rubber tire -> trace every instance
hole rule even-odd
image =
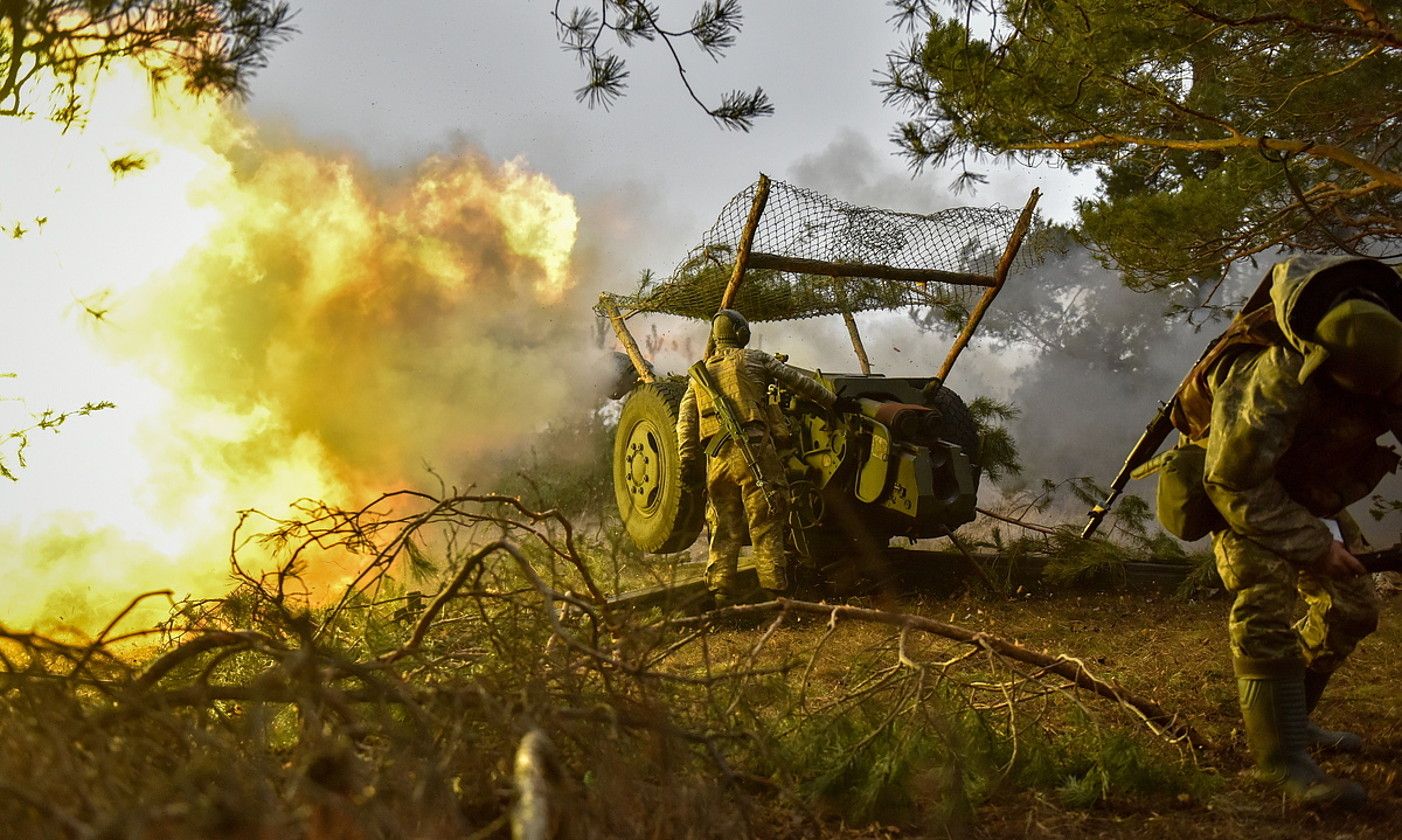
[[[695,542],[703,525],[705,505],[704,487],[687,487],[682,479],[678,444],[675,432],[679,406],[686,387],[685,380],[669,379],[639,385],[628,394],[621,410],[613,449],[613,476],[616,501],[625,529],[638,547],[645,552],[663,554],[681,551]]]
[[[938,427],[938,437],[960,446],[973,464],[978,464],[980,438],[978,426],[966,405],[959,395],[947,387],[942,386],[933,396],[926,399],[927,406],[940,412],[943,417]]]

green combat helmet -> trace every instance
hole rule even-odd
[[[1322,367],[1342,387],[1351,392],[1366,395],[1377,395],[1388,391],[1402,376],[1402,323],[1384,307],[1363,298],[1350,298],[1332,307],[1320,320],[1315,329],[1315,343],[1309,349],[1298,378],[1303,381]]]
[[[744,348],[749,342],[751,334],[748,322],[739,312],[731,309],[720,309],[713,318],[711,336],[713,341],[718,345],[724,343]]]

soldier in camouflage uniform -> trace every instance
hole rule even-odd
[[[771,594],[786,593],[789,584],[785,554],[785,529],[787,525],[787,491],[783,468],[769,429],[770,415],[766,408],[769,384],[775,383],[808,400],[828,408],[834,405],[837,397],[814,379],[759,350],[745,349],[751,335],[747,321],[737,311],[720,310],[712,321],[713,350],[704,362],[722,396],[728,401],[747,434],[765,484],[762,488],[734,441],[726,440],[714,451],[709,450],[721,428],[710,397],[690,383],[680,406],[677,430],[683,475],[697,473],[703,451],[712,451],[705,467],[711,537],[706,574],[708,586],[719,604],[735,599],[734,577],[746,526],[750,537],[760,586]]]
[[[1391,449],[1377,445],[1378,436],[1400,427],[1402,395],[1402,324],[1392,313],[1402,311],[1398,274],[1375,260],[1313,256],[1292,258],[1273,266],[1272,306],[1285,340],[1263,347],[1245,347],[1219,361],[1207,374],[1212,402],[1203,485],[1227,524],[1211,536],[1220,577],[1235,598],[1229,617],[1230,640],[1248,744],[1262,774],[1304,803],[1360,807],[1366,796],[1358,784],[1325,775],[1307,752],[1307,746],[1359,749],[1361,742],[1356,734],[1324,731],[1307,720],[1332,674],[1378,622],[1378,600],[1372,581],[1352,554],[1362,543],[1360,532],[1343,508],[1367,496],[1399,460]],[[1292,625],[1298,595],[1305,600],[1306,614]]]

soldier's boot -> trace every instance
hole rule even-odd
[[[728,589],[719,589],[713,588],[708,590],[702,601],[704,607],[703,611],[711,611],[738,605],[744,602]]]
[[[1286,795],[1307,807],[1334,807],[1351,810],[1361,808],[1366,802],[1366,793],[1359,784],[1327,775],[1315,762],[1307,750],[1305,687],[1302,663],[1294,660],[1258,660],[1239,658],[1235,663],[1240,703],[1249,747],[1261,778],[1280,787]]]
[[[778,558],[757,555],[755,559],[757,575],[766,601],[771,601],[781,598],[791,597],[793,589],[792,579],[788,571],[787,562],[781,554]]]
[[[732,630],[743,629],[753,626],[755,618],[717,612],[744,603],[732,590],[720,589],[710,589],[704,599],[702,613],[706,615],[707,624],[714,630]]]
[[[781,582],[781,585],[775,586],[773,580],[770,585],[763,588],[764,596],[765,600],[772,601],[782,598],[789,598],[793,597],[793,586],[792,581],[786,579]]]
[[[1306,732],[1309,744],[1313,748],[1344,753],[1357,753],[1363,750],[1363,739],[1357,734],[1350,731],[1325,729],[1306,719]],[[1314,711],[1332,675],[1332,672],[1321,672],[1307,668],[1304,679],[1305,700],[1307,716]]]

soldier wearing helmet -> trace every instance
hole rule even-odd
[[[784,547],[788,513],[783,467],[775,447],[766,404],[769,385],[776,383],[803,398],[830,409],[837,397],[815,379],[759,350],[745,348],[751,336],[747,320],[735,310],[722,309],[713,317],[711,332],[713,347],[704,362],[717,388],[736,414],[757,457],[760,476],[754,474],[734,441],[726,440],[706,458],[705,471],[711,536],[706,574],[708,587],[719,605],[735,600],[734,579],[740,550],[747,528],[761,587],[774,596],[789,591],[789,579]],[[699,474],[704,453],[721,430],[712,399],[692,382],[683,397],[677,427],[683,476]],[[761,476],[771,493],[760,485]]]
[[[1396,468],[1399,457],[1376,440],[1402,426],[1402,285],[1396,272],[1378,261],[1348,257],[1300,256],[1274,265],[1271,292],[1274,319],[1282,335],[1268,345],[1235,347],[1206,373],[1211,401],[1203,485],[1225,523],[1211,534],[1218,572],[1234,599],[1229,618],[1229,635],[1247,741],[1259,770],[1291,797],[1311,805],[1361,806],[1367,797],[1358,783],[1325,775],[1306,748],[1360,749],[1362,740],[1354,733],[1325,731],[1308,720],[1328,681],[1360,641],[1376,629],[1379,609],[1374,583],[1350,550],[1360,550],[1363,536],[1344,508],[1368,496],[1383,476]],[[1306,608],[1303,618],[1293,621],[1301,596]]]

